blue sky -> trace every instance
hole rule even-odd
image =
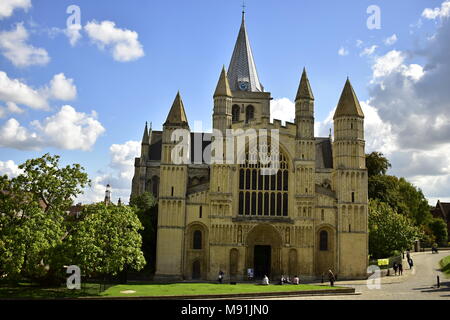
[[[143,1],[139,0],[117,1],[95,0],[4,0],[18,6],[10,13],[0,14],[0,68],[10,81],[16,80],[38,91],[50,86],[50,82],[55,75],[63,73],[65,83],[71,79],[71,86],[76,88],[76,95],[60,98],[48,98],[48,109],[32,108],[16,102],[21,112],[7,111],[6,106],[9,101],[0,94],[0,106],[5,110],[0,118],[0,169],[11,174],[11,162],[6,166],[6,161],[12,161],[16,165],[27,159],[49,152],[61,155],[64,163],[81,163],[92,177],[100,176],[98,183],[121,178],[121,171],[130,170],[123,162],[134,155],[135,145],[111,150],[112,144],[124,146],[128,141],[140,141],[145,121],[153,122],[153,129],[160,130],[177,91],[181,92],[189,121],[201,120],[206,128],[211,125],[212,97],[222,66],[228,66],[241,22],[242,0]],[[374,65],[392,51],[401,52],[404,66],[419,65],[425,69],[431,58],[419,51],[429,49],[428,38],[446,27],[446,14],[442,13],[439,17],[424,17],[423,13],[426,8],[440,8],[444,1],[380,0],[313,1],[299,0],[246,0],[246,23],[260,79],[266,90],[271,92],[281,111],[292,106],[286,100],[294,100],[302,69],[306,66],[316,101],[317,134],[326,134],[330,125],[329,114],[335,107],[348,75],[360,100],[366,102],[377,117],[373,128],[390,122],[382,100],[379,105],[370,104],[371,99],[377,101],[374,87],[380,86],[380,78],[386,80],[392,73],[374,78]],[[60,112],[63,105],[69,105],[86,119],[97,121],[94,137],[87,137],[88,147],[52,140],[48,133],[44,136],[31,122],[38,120],[42,127],[52,122],[48,119]],[[113,56],[111,47],[106,45],[102,49],[85,27],[89,22],[98,25],[105,21],[114,22],[116,30],[135,32],[143,54],[136,53],[129,61],[119,61]],[[21,23],[28,33],[26,45],[46,50],[48,61],[19,66],[6,56],[2,41],[2,32],[11,32]],[[1,131],[13,117],[26,130],[25,139],[35,133],[42,135],[36,148],[10,137],[7,143],[2,140]],[[69,5],[77,5],[81,10],[81,38],[72,46],[64,32],[68,16],[66,10]],[[366,23],[370,15],[366,11],[370,5],[377,5],[381,10],[381,29],[369,30]],[[394,166],[392,171],[412,178],[420,186],[429,184],[425,178],[437,176],[426,172],[403,172]],[[401,145],[391,148],[382,142],[373,143],[368,140],[368,148],[380,149],[395,157]],[[442,168],[440,177],[447,181],[450,166],[447,161]],[[433,200],[450,196],[424,190]],[[395,34],[396,42],[386,46],[385,40]],[[400,168],[407,160],[402,158],[392,162]],[[396,139],[400,131],[391,128],[390,134]],[[376,46],[370,54],[362,55],[363,50]],[[378,136],[376,131],[368,133],[368,139]],[[426,148],[416,148],[419,158]],[[124,196],[130,191],[123,188],[118,193]],[[100,194],[101,186],[91,191]],[[46,144],[45,138],[54,141]],[[340,48],[346,55],[338,54]]]

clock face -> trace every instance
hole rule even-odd
[[[246,82],[242,81],[244,82],[239,82],[239,89],[242,91],[248,91],[249,89],[249,83],[245,81]]]

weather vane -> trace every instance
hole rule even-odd
[[[245,7],[246,9],[245,0],[243,0],[242,6],[243,10],[242,13],[245,13]]]

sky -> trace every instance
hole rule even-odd
[[[223,65],[228,67],[241,22],[242,0],[171,0],[167,1],[117,0],[0,0],[0,173],[11,177],[21,174],[18,165],[29,159],[48,153],[61,155],[62,164],[80,163],[92,179],[92,186],[77,200],[86,203],[103,200],[106,183],[112,185],[113,201],[129,199],[134,160],[140,153],[140,143],[146,121],[151,122],[154,130],[160,130],[176,95],[179,90],[192,128],[194,121],[202,121],[204,130],[210,129],[212,120],[213,94]],[[432,206],[439,199],[450,202],[450,89],[450,0],[350,0],[342,1],[320,0],[245,0],[246,24],[260,80],[272,97],[272,117],[287,121],[294,119],[294,100],[303,67],[307,69],[315,100],[316,136],[328,136],[333,114],[346,79],[350,79],[365,112],[366,152],[382,151],[392,162],[391,174],[406,177],[422,190]]]

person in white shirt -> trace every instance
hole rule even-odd
[[[269,285],[269,277],[268,279],[267,275],[265,275],[262,282],[263,285]]]

